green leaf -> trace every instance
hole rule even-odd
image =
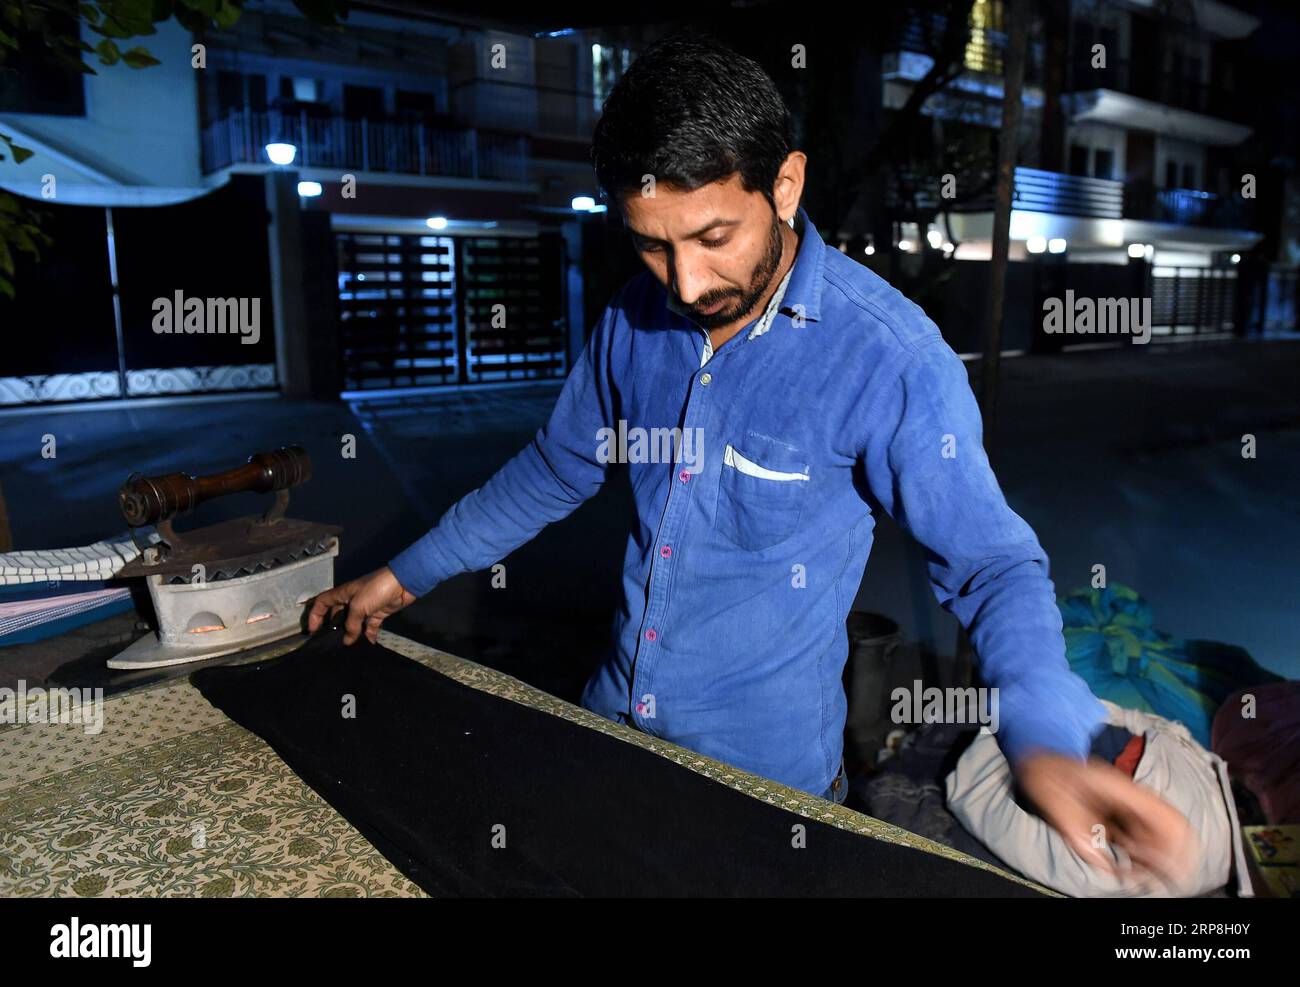
[[[4,237],[0,237],[0,271],[11,276],[14,272],[13,258]]]
[[[151,30],[153,9],[151,0],[99,0],[99,5],[105,17],[105,22],[112,22],[116,29],[127,32],[126,37]]]
[[[121,54],[116,44],[107,37],[95,46],[95,50],[98,54],[102,63],[108,65],[112,65],[119,61]]]
[[[13,156],[15,164],[20,163],[31,157],[34,152],[27,148],[16,144],[8,135],[0,134],[0,138],[9,148]],[[7,197],[0,197],[0,212],[11,210],[5,207],[11,200]]]
[[[16,39],[4,32],[0,30],[0,44],[3,44],[12,49],[17,50],[18,46]]]
[[[132,69],[141,69],[153,65],[160,64],[159,60],[153,57],[145,48],[137,46],[124,53],[122,57],[124,62]]]
[[[107,13],[102,23],[91,28],[96,32],[107,38],[126,39],[134,36],[132,32],[110,13]]]
[[[151,22],[154,11],[154,5],[153,0],[116,0],[113,5],[115,15],[124,21],[142,21]]]
[[[58,65],[69,71],[77,71],[77,67],[82,64],[78,48],[60,49],[50,49],[50,58]],[[89,51],[93,52],[93,47]]]
[[[0,292],[8,296],[11,300],[14,299],[15,295],[13,287],[10,281],[6,278],[0,276]]]
[[[78,7],[82,17],[90,24],[97,23],[101,15],[99,10],[95,5],[88,3],[80,3]]]
[[[18,228],[23,236],[32,244],[32,253],[38,257],[40,246],[50,246],[53,242],[52,237],[43,231],[33,222],[23,222]],[[33,214],[30,218],[35,219],[38,214]]]
[[[237,23],[242,13],[241,8],[235,4],[227,1],[217,9],[213,19],[219,28],[229,28]]]

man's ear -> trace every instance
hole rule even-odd
[[[788,223],[795,217],[802,196],[807,158],[803,151],[793,151],[788,154],[779,171],[773,187],[773,197],[778,215]]]

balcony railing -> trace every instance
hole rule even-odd
[[[1230,229],[1252,229],[1254,217],[1253,203],[1239,198],[1227,198],[1203,191],[1188,189],[1158,189],[1148,183],[1132,182],[1125,187],[1124,214],[1126,218],[1193,226]]]
[[[1161,104],[1229,120],[1237,120],[1242,111],[1238,95],[1235,91],[1156,70],[1160,58],[1158,53],[1152,55],[1150,62],[1133,63],[1112,58],[1105,67],[1094,68],[1086,56],[1080,56],[1071,61],[1070,91],[1085,91],[1102,88],[1135,96]]]
[[[1156,189],[1148,183],[1107,180],[1017,166],[1013,198],[1013,209],[1043,213],[1099,219],[1130,219],[1203,227],[1246,230],[1253,229],[1254,209],[1250,201],[1189,189]],[[908,172],[891,180],[888,187],[888,207],[896,217],[910,217],[942,211],[963,212],[986,212],[994,210],[993,192],[948,202],[939,198],[940,179],[919,180]]]
[[[204,172],[209,173],[233,164],[266,162],[264,147],[271,142],[293,143],[299,150],[295,164],[301,167],[336,168],[407,174],[505,180],[526,180],[531,147],[528,137],[476,129],[431,126],[419,121],[349,119],[336,115],[320,116],[304,112],[295,113],[238,111],[204,128],[201,135]]]
[[[1121,219],[1124,203],[1124,182],[1071,175],[1025,167],[1016,167],[1012,207],[1018,210],[1102,219]],[[994,194],[990,192],[961,201],[951,207],[954,212],[985,212],[994,209]],[[931,187],[939,188],[937,178]],[[946,208],[941,202],[937,208]]]
[[[1092,218],[1113,219],[1121,218],[1123,206],[1123,182],[1066,174],[1018,166],[1015,173],[1015,186],[1013,209]]]

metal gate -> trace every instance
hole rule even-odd
[[[1230,332],[1234,329],[1235,315],[1234,311],[1238,272],[1229,268],[1192,268],[1155,265],[1151,280],[1153,334],[1158,336],[1175,335],[1180,336]]]
[[[557,233],[531,237],[472,237],[351,231],[336,233],[342,375],[344,392],[564,377],[568,368],[566,359],[563,240]]]
[[[272,389],[276,386],[275,344],[264,185],[261,176],[233,176],[227,185],[194,199],[165,206],[105,207],[39,202],[43,230],[53,239],[37,259],[22,253],[15,258],[15,297],[0,296],[0,329],[4,329],[6,348],[0,360],[0,406]],[[233,313],[247,315],[249,333],[234,332]]]

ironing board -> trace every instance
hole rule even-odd
[[[88,736],[80,723],[0,726],[0,896],[249,897],[384,897],[425,895],[331,806],[293,772],[261,738],[232,722],[183,679],[107,698],[102,733]],[[1050,893],[955,850],[809,794],[792,789],[610,721],[494,670],[382,630],[379,644],[474,689],[528,706],[643,748],[752,797],[842,829],[957,860]],[[300,637],[261,653],[258,658],[275,657],[303,644]]]

